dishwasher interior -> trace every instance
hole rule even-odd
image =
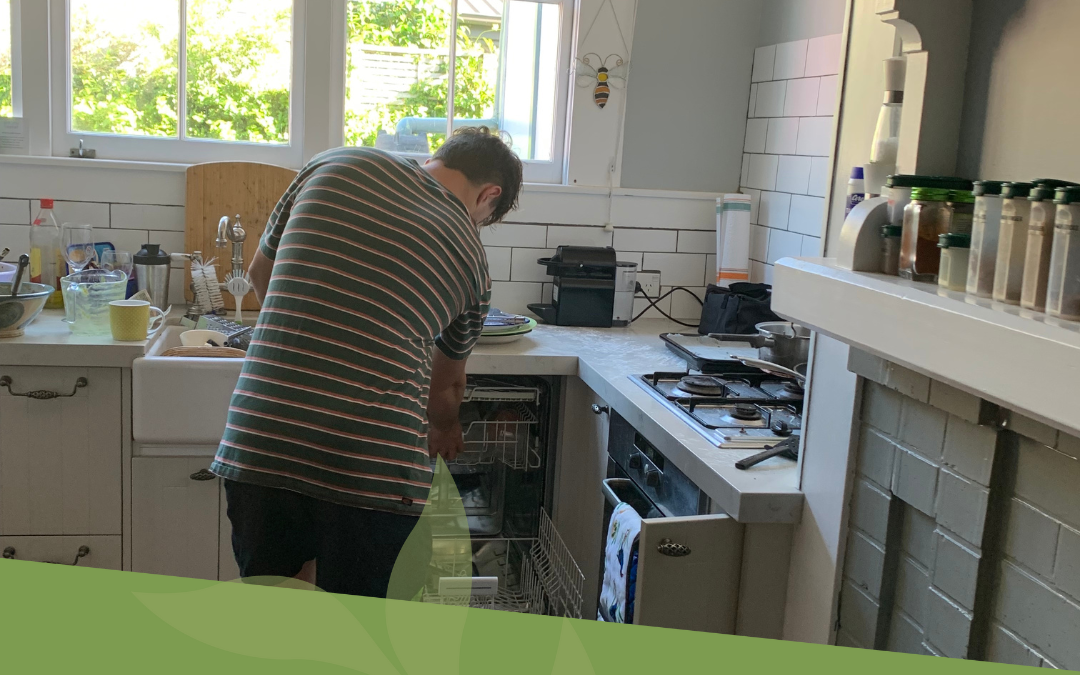
[[[465,436],[465,451],[448,466],[458,492],[450,518],[459,518],[463,508],[469,536],[435,536],[432,564],[424,594],[425,602],[516,612],[580,618],[584,577],[548,517],[553,486],[555,435],[553,411],[557,409],[558,381],[539,377],[470,377],[460,418]],[[441,496],[438,476],[430,499],[438,505]],[[464,531],[466,523],[459,523],[458,532]]]

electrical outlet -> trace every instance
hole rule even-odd
[[[637,281],[645,294],[651,298],[658,298],[661,293],[661,273],[658,271],[639,271],[637,277]]]

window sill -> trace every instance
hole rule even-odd
[[[41,166],[48,166],[60,168],[90,168],[141,171],[186,172],[190,165],[173,163],[130,161],[99,159],[83,159],[64,157],[13,155],[0,155],[0,164],[7,164]]]

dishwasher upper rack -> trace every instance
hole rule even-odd
[[[499,462],[514,470],[536,470],[543,466],[543,458],[539,448],[539,435],[533,433],[539,422],[537,415],[527,406],[519,402],[513,402],[505,408],[517,416],[515,420],[482,420],[469,423],[464,434],[465,449],[453,463],[468,466],[490,465]]]

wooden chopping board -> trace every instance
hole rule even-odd
[[[216,258],[219,281],[223,282],[231,269],[232,244],[220,249],[216,247],[218,223],[224,215],[231,219],[239,214],[247,236],[244,246],[245,273],[257,251],[268,220],[274,209],[297,175],[297,171],[271,165],[245,162],[218,162],[191,166],[187,171],[186,214],[186,244],[188,253],[200,251],[205,261]],[[242,309],[248,311],[258,311],[260,306],[253,292],[246,297]],[[192,302],[190,265],[185,270],[185,288],[187,301]],[[223,290],[226,309],[233,310],[235,304],[232,296]]]

